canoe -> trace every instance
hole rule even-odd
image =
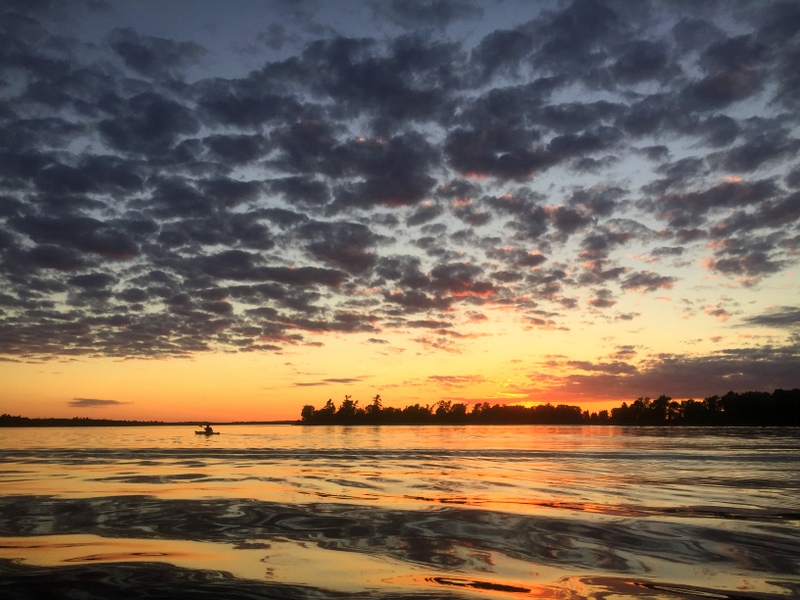
[[[195,434],[200,435],[207,435],[205,436],[212,435],[218,435],[221,433],[219,432],[211,432],[199,431],[195,431]]]

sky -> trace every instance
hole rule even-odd
[[[5,0],[0,9],[0,414],[151,420],[270,420],[298,418],[302,407],[351,396],[365,406],[378,393],[387,407],[451,402],[503,404],[567,403],[595,412],[643,397],[699,398],[736,391],[800,388],[800,2],[419,0],[57,1]]]

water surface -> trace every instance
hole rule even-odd
[[[800,598],[800,431],[796,429],[491,426],[357,427],[223,426],[221,436],[199,436],[183,426],[0,429],[0,592],[4,598],[64,597],[180,597],[189,594],[231,598],[694,598]]]

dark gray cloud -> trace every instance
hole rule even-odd
[[[718,27],[704,18],[691,16],[683,16],[672,28],[671,33],[677,44],[680,50],[685,51],[702,50],[710,44],[726,37],[724,32]]]
[[[87,273],[89,274],[78,275],[69,279],[68,283],[75,286],[86,289],[90,289],[105,288],[113,284],[116,280],[112,275],[104,273]]]
[[[765,249],[766,243],[750,240],[744,240],[740,242],[728,241],[716,255],[720,257],[710,261],[708,266],[721,273],[737,276],[757,277],[778,272],[785,266],[784,260],[776,259],[771,247]]]
[[[371,142],[356,141],[338,151],[339,166],[330,166],[336,172],[357,180],[338,185],[335,204],[342,207],[370,208],[379,205],[397,206],[414,205],[429,197],[436,181],[428,172],[437,161],[435,150],[423,136],[415,134],[405,134],[388,139]]]
[[[479,74],[481,80],[486,80],[495,75],[514,74],[518,72],[522,62],[530,55],[534,47],[534,40],[529,33],[519,30],[498,30],[484,37],[472,52],[472,61]]]
[[[103,140],[113,150],[133,154],[144,153],[157,156],[177,143],[183,136],[197,133],[200,126],[191,109],[183,103],[155,92],[147,91],[125,99],[115,97],[110,99],[108,112],[112,115],[96,124]]]
[[[26,235],[32,240],[40,244],[50,244],[63,245],[85,253],[95,254],[108,258],[125,259],[138,255],[140,248],[129,234],[111,224],[91,217],[65,215],[60,217],[31,215],[27,215],[17,219],[11,219],[9,224],[22,234]]]
[[[751,182],[735,181],[724,182],[700,191],[691,191],[684,193],[669,193],[655,200],[645,200],[646,205],[655,209],[660,217],[667,220],[672,227],[682,227],[703,225],[707,220],[708,213],[712,211],[739,207],[756,206],[761,202],[776,196],[779,192],[779,188],[770,180],[763,179]]]
[[[244,134],[232,135],[217,134],[206,137],[203,141],[214,158],[232,164],[247,164],[267,154],[268,148],[264,135],[248,135]]]
[[[537,66],[557,72],[584,73],[603,63],[608,56],[607,42],[616,40],[624,31],[623,21],[617,13],[603,2],[592,0],[581,0],[568,4],[563,10],[550,12],[532,24],[532,29],[543,42],[535,52],[534,61]]]
[[[703,112],[724,109],[735,103],[746,99],[761,91],[763,82],[757,71],[742,67],[737,68],[725,69],[718,71],[688,85],[683,91],[680,100],[683,105],[692,109]]]
[[[466,0],[391,0],[387,2],[377,2],[374,8],[377,18],[387,17],[396,23],[410,29],[417,29],[421,27],[433,27],[442,29],[459,20],[470,20],[480,18],[485,13],[482,8]]]
[[[129,28],[114,29],[108,36],[107,42],[112,50],[120,57],[126,66],[140,75],[151,77],[162,77],[181,72],[182,68],[196,63],[208,52],[200,45],[193,42],[172,40],[150,36],[142,35]]]
[[[791,138],[785,132],[777,131],[767,133],[761,133],[754,136],[743,144],[739,145],[720,155],[716,155],[715,159],[720,161],[722,166],[729,171],[735,173],[749,173],[783,158],[795,157],[800,149],[800,139]]]
[[[460,55],[462,51],[458,44],[444,42],[426,37],[421,33],[396,38],[384,47],[374,39],[337,38],[312,42],[303,53],[298,74],[307,76],[310,91],[340,103],[338,109],[343,116],[371,116],[386,124],[395,120],[427,121],[435,118],[444,107],[453,90],[451,85],[458,85],[459,74],[453,68],[463,61]]]
[[[708,146],[717,147],[722,147],[727,146],[734,142],[740,134],[741,126],[731,117],[724,115],[715,115],[710,117],[701,123],[698,130],[703,136],[704,141]]]
[[[410,226],[421,225],[431,221],[435,219],[444,213],[444,210],[441,206],[432,204],[420,206],[406,218],[406,225]]]
[[[615,305],[617,301],[613,299],[613,293],[607,289],[598,289],[595,294],[595,297],[588,301],[590,305],[596,308],[609,308]]]
[[[350,222],[325,222],[315,221],[304,224],[298,228],[298,233],[306,240],[305,249],[316,259],[350,273],[357,274],[363,273],[375,265],[377,261],[377,255],[373,248],[380,241],[380,237],[374,233],[366,225]]]
[[[503,180],[512,180],[523,181],[529,179],[534,173],[548,169],[558,162],[558,158],[536,142],[540,135],[534,130],[524,130],[496,126],[477,130],[469,129],[457,129],[450,133],[444,147],[449,163],[460,175],[470,177],[491,177]]]
[[[648,291],[653,292],[662,289],[667,289],[671,288],[675,281],[674,277],[660,275],[650,271],[633,273],[625,277],[622,282],[622,289]]]
[[[778,307],[770,312],[745,318],[744,320],[747,324],[766,327],[785,328],[795,328],[800,327],[800,308],[794,307]]]
[[[265,125],[293,120],[306,116],[314,116],[314,109],[306,106],[295,97],[282,93],[277,85],[270,85],[268,79],[261,87],[253,80],[233,81],[216,79],[199,81],[195,86],[197,88],[199,115],[210,124],[235,127],[251,130],[256,130]]]
[[[670,54],[668,45],[662,41],[654,41],[642,39],[629,41],[620,51],[620,54],[613,64],[610,70],[614,78],[622,84],[633,84],[657,78],[673,77],[680,73],[680,67],[670,64]]]

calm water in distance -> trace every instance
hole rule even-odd
[[[37,598],[45,587],[51,597],[181,597],[187,594],[239,598],[800,598],[800,429],[778,428],[659,428],[514,426],[322,427],[245,425],[216,427],[222,435],[197,436],[191,427],[37,428],[0,429],[0,597]]]

